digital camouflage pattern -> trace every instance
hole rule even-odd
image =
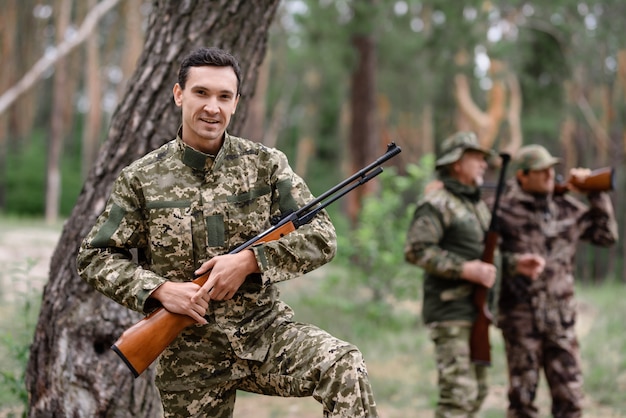
[[[460,277],[463,263],[467,261],[481,258],[484,246],[484,238],[491,216],[489,209],[480,197],[480,189],[464,185],[450,177],[442,176],[443,188],[427,193],[418,203],[407,236],[404,251],[406,261],[422,268],[424,273],[422,318],[431,330],[430,336],[435,344],[438,374],[439,399],[436,411],[436,417],[468,417],[480,407],[488,391],[487,376],[485,366],[471,364],[469,354],[469,337],[472,323],[476,314],[472,299],[474,285]]]
[[[471,327],[467,325],[444,325],[434,324],[430,329],[430,337],[435,344],[436,361],[438,373],[438,383],[440,390],[437,410],[435,414],[435,418],[452,418],[461,417],[468,418],[475,417],[488,393],[487,367],[473,364],[470,360],[469,340],[471,331]]]
[[[265,362],[246,361],[234,355],[227,350],[228,341],[223,338],[214,343],[226,345],[223,351],[198,350],[198,361],[214,366],[205,367],[203,371],[208,382],[216,382],[207,389],[161,390],[161,396],[164,401],[166,416],[177,417],[197,417],[228,418],[232,416],[237,389],[261,394],[289,397],[312,396],[322,404],[325,417],[347,418],[356,417],[378,417],[367,377],[367,371],[360,352],[353,346],[337,339],[314,326],[288,322],[278,327]]]
[[[269,228],[272,220],[303,206],[313,198],[303,180],[292,171],[283,153],[256,143],[226,134],[225,143],[214,158],[186,146],[180,136],[125,168],[116,181],[106,208],[82,244],[77,260],[79,275],[105,295],[132,310],[147,313],[156,307],[149,295],[166,280],[181,282],[193,280],[196,269],[204,262],[217,255],[224,254]],[[326,212],[322,211],[312,221],[278,240],[256,245],[252,248],[262,273],[249,276],[232,299],[224,301],[211,301],[207,315],[208,325],[192,325],[185,330],[160,357],[157,372],[157,385],[163,393],[224,388],[235,384],[235,380],[249,378],[257,365],[278,366],[270,362],[270,349],[280,350],[281,364],[330,364],[342,378],[367,382],[365,369],[360,360],[350,364],[346,359],[361,357],[356,348],[325,333],[292,323],[292,310],[281,301],[275,283],[300,276],[330,261],[336,252],[335,230]],[[361,388],[355,383],[345,386],[346,393],[336,393],[335,411],[327,416],[366,416],[358,405],[374,405],[368,383]],[[288,388],[275,387],[286,383],[277,378],[265,384],[264,391],[287,393],[291,388],[297,392],[299,386],[288,384]],[[302,346],[279,339],[289,333],[297,335]],[[322,376],[311,371],[309,384],[315,385]],[[178,416],[187,416],[195,406],[187,405],[190,409]],[[308,332],[316,335],[312,339],[304,338]]]
[[[589,206],[569,195],[534,196],[524,192],[515,179],[510,179],[500,202],[499,220],[503,266],[498,323],[504,335],[509,373],[509,417],[537,417],[538,413],[534,403],[540,372],[544,369],[552,396],[552,413],[554,417],[581,417],[581,402],[583,395],[578,342],[575,334],[576,308],[573,271],[575,252],[580,239],[602,247],[612,245],[618,239],[617,226],[609,196],[605,193],[589,193]],[[516,254],[531,253],[542,255],[546,260],[545,269],[537,280],[514,274]]]

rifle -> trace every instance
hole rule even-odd
[[[193,319],[186,315],[169,312],[165,308],[160,307],[126,330],[112,346],[112,350],[120,356],[136,378],[145,370],[186,327],[195,323]],[[383,172],[382,164],[402,151],[393,141],[388,146],[385,154],[372,163],[324,193],[301,208],[286,215],[274,225],[232,250],[229,254],[234,254],[244,250],[255,244],[277,240],[309,222],[323,209],[352,190],[364,184],[376,176]],[[209,279],[210,270],[192,281],[201,286]]]
[[[567,181],[563,181],[561,175],[557,176],[557,181],[554,188],[554,194],[558,195],[566,193],[571,185],[582,191],[590,192],[597,192],[610,191],[615,189],[615,169],[609,166],[593,170],[591,172],[583,181],[575,177],[570,177]]]
[[[489,326],[493,321],[493,317],[488,306],[487,301],[488,287],[476,284],[473,295],[473,302],[477,310],[477,316],[473,323],[470,338],[470,358],[473,363],[487,366],[491,366],[491,358],[489,334]],[[494,254],[498,244],[499,236],[497,228],[497,213],[500,197],[504,188],[506,168],[511,158],[509,154],[501,153],[500,155],[502,162],[489,227],[485,237],[485,244],[482,256],[481,261],[494,264]]]

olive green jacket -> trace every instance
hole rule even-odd
[[[405,260],[422,268],[425,272],[423,288],[424,296],[422,312],[425,324],[452,321],[473,322],[475,315],[475,309],[472,300],[474,285],[460,277],[463,263],[475,259],[480,259],[482,255],[485,232],[488,228],[491,215],[487,206],[480,198],[480,192],[478,188],[466,186],[451,178],[443,178],[444,187],[426,194],[418,203],[407,235],[405,247]]]

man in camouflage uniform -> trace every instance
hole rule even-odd
[[[80,275],[102,293],[129,308],[146,314],[161,305],[169,311],[190,316],[197,322],[183,331],[159,358],[156,380],[167,417],[232,417],[237,390],[280,396],[312,396],[322,404],[325,417],[378,417],[362,354],[357,348],[311,325],[294,322],[292,310],[278,298],[277,282],[297,277],[331,261],[336,251],[335,231],[326,212],[322,211],[309,223],[277,240],[253,246],[235,254],[227,253],[271,226],[270,221],[301,207],[313,198],[305,183],[291,170],[284,153],[225,133],[239,99],[241,69],[233,56],[216,48],[204,48],[191,53],[181,64],[178,82],[173,89],[174,101],[182,110],[182,125],[176,138],[125,168],[117,180],[105,209],[82,244],[77,262]],[[191,282],[193,277],[210,271],[210,276],[202,287]],[[139,255],[136,261],[130,256],[133,248]]]
[[[480,188],[487,165],[486,157],[491,153],[481,148],[475,135],[470,132],[460,132],[444,140],[441,149],[442,156],[436,161],[437,174],[443,186],[429,192],[419,201],[406,239],[405,260],[425,270],[424,284],[423,319],[429,328],[431,338],[435,345],[438,374],[439,396],[436,417],[470,417],[476,414],[488,392],[486,366],[472,364],[470,360],[469,339],[471,328],[476,312],[472,299],[475,283],[491,289],[496,279],[496,266],[480,260],[483,250],[485,233],[489,226],[491,213],[481,198]],[[534,268],[530,259],[526,264],[520,262],[520,268]]]
[[[568,194],[554,195],[555,164],[559,162],[542,146],[530,145],[521,148],[516,156],[517,170],[500,202],[499,220],[503,261],[502,283],[499,301],[499,323],[504,337],[509,374],[509,397],[508,417],[539,417],[534,403],[540,372],[545,372],[552,399],[552,416],[560,418],[581,417],[582,383],[578,344],[575,332],[576,306],[574,295],[573,263],[578,240],[586,240],[596,245],[609,246],[617,241],[617,226],[609,196],[603,192],[588,192],[589,207]],[[545,258],[545,270],[536,278],[513,272],[519,253],[534,253]],[[589,170],[573,169],[569,175],[581,178],[588,176]]]

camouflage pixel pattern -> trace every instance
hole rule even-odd
[[[221,352],[198,350],[198,355],[205,356],[197,361],[217,367],[207,367],[204,372],[208,381],[215,381],[208,390],[192,389],[173,390],[169,388],[161,391],[166,417],[203,417],[228,418],[232,416],[237,389],[250,392],[278,396],[312,396],[322,404],[324,417],[343,418],[378,417],[375,404],[368,381],[366,368],[360,352],[353,346],[335,338],[315,326],[285,321],[274,333],[266,361],[260,362],[244,360],[225,350]],[[224,339],[220,343],[227,345],[228,341]]]
[[[222,148],[214,158],[186,146],[180,136],[125,168],[116,181],[106,208],[82,244],[77,260],[78,273],[100,292],[128,308],[145,313],[155,308],[149,295],[166,280],[182,282],[192,280],[194,271],[204,262],[217,255],[224,254],[270,227],[270,220],[302,207],[313,198],[303,180],[293,172],[282,152],[227,134]],[[233,298],[225,301],[211,301],[208,314],[209,324],[189,326],[160,357],[157,372],[157,384],[161,390],[175,391],[196,389],[245,378],[251,370],[230,366],[229,358],[266,362],[276,328],[291,321],[292,310],[281,301],[275,283],[300,276],[330,261],[336,252],[335,230],[326,212],[322,211],[312,221],[278,240],[256,245],[252,247],[262,274],[250,275]],[[345,343],[318,336],[318,344],[340,344],[329,358],[332,362]],[[138,259],[131,258],[131,249],[137,249]],[[224,381],[208,379],[212,376],[224,376]],[[296,357],[304,353],[290,353]]]
[[[439,397],[435,414],[435,418],[475,417],[488,393],[487,367],[483,365],[474,365],[470,359],[469,341],[471,330],[469,325],[446,326],[434,325],[430,327],[430,337],[435,344],[436,350],[436,359],[438,375]]]
[[[538,417],[534,402],[540,373],[544,367],[552,397],[552,412],[554,417],[577,417],[581,415],[582,383],[578,343],[575,333],[576,313],[573,268],[578,241],[583,240],[602,247],[614,244],[618,238],[617,225],[609,196],[605,193],[589,193],[589,207],[570,195],[549,196],[535,196],[523,192],[515,179],[511,179],[500,202],[499,220],[501,239],[501,249],[504,261],[499,306],[498,324],[502,329],[506,347],[509,372],[509,417]],[[545,269],[537,280],[514,274],[516,254],[531,253],[542,255],[546,260]]]

